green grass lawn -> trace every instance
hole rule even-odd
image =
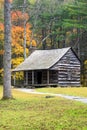
[[[58,97],[46,98],[46,95],[34,95],[21,92],[18,91],[14,89],[12,91],[15,100],[0,100],[0,130],[87,130],[87,105],[79,102],[68,100]],[[0,88],[0,99],[2,96],[2,88]]]
[[[36,89],[36,91],[41,92],[47,92],[51,93],[60,94],[71,95],[76,96],[87,97],[87,87],[57,87],[55,88],[51,87],[53,88],[49,87],[47,88],[40,88]]]

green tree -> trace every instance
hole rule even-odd
[[[61,19],[62,19],[60,15],[64,13],[60,7],[61,7],[62,3],[62,1],[54,0],[56,1],[50,0],[52,1],[48,0],[43,1],[39,0],[37,1],[32,5],[31,6],[31,12],[29,12],[30,14],[30,21],[32,25],[32,27],[36,36],[38,39],[39,43],[43,42],[42,43],[42,45],[44,49],[45,49],[48,44],[52,47],[50,48],[55,48],[55,42],[57,41],[54,41],[58,38],[54,38],[58,36],[57,34],[58,28],[61,25],[59,24],[63,25],[61,23]]]
[[[66,11],[67,9],[67,17],[63,20],[63,24],[64,28],[70,31],[71,32],[69,36],[70,42],[69,46],[70,44],[75,50],[81,61],[81,67],[82,77],[87,77],[82,75],[86,74],[85,73],[85,71],[84,64],[87,59],[87,1],[85,0],[76,0],[71,4],[66,6],[65,9]],[[73,33],[73,30],[75,30],[75,33]]]

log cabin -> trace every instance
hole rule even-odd
[[[80,86],[80,68],[81,64],[79,59],[78,57],[71,47],[67,47],[67,48],[56,49],[48,50],[36,50],[27,58],[26,58],[24,62],[23,62],[17,67],[12,71],[14,72],[18,72],[23,71],[24,75],[24,81],[23,85],[26,86],[38,87],[47,86]]]

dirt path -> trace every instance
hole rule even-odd
[[[87,98],[76,96],[72,96],[61,94],[55,94],[51,93],[39,92],[34,91],[34,89],[29,89],[23,88],[19,88],[15,90],[21,91],[26,93],[39,94],[44,94],[52,96],[57,96],[61,97],[72,100],[79,101],[83,103],[87,103]]]

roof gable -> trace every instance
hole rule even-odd
[[[32,53],[29,57],[16,68],[12,71],[30,70],[35,70],[48,69],[52,66],[63,57],[70,48],[70,47],[66,48],[59,49],[47,50],[37,50]]]

